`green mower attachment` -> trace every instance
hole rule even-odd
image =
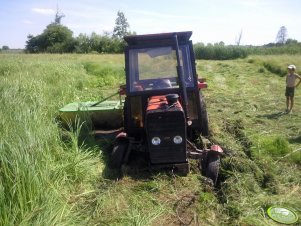
[[[115,129],[119,128],[123,126],[123,103],[120,101],[108,100],[104,100],[106,101],[94,102],[90,101],[86,102],[76,102],[65,105],[63,108],[59,109],[59,116],[64,126],[73,125],[78,120],[91,122],[94,128],[100,128]]]

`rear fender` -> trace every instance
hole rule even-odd
[[[118,91],[119,95],[126,95],[126,86],[124,85],[120,85],[120,87]]]
[[[124,155],[124,160],[123,158],[124,163],[127,163],[129,159],[130,154],[132,150],[132,146],[130,141],[131,141],[129,137],[128,138],[128,134],[124,132],[120,132],[115,138],[115,143],[126,143],[127,147],[125,152]]]
[[[208,148],[204,153],[201,160],[202,170],[202,172],[205,176],[206,172],[206,169],[209,159],[216,158],[216,157],[220,158],[224,153],[223,149],[218,145],[212,145],[209,150]]]
[[[203,89],[208,87],[207,82],[206,84],[206,79],[204,78],[199,78],[198,81],[198,89]]]
[[[224,153],[223,149],[218,145],[212,145],[210,149],[209,153],[213,153],[218,154],[220,155]]]
[[[115,138],[115,141],[128,140],[128,136],[127,133],[123,132],[120,132],[120,134],[119,132]]]

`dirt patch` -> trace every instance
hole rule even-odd
[[[190,193],[178,195],[176,199],[172,198],[173,206],[173,213],[168,216],[167,215],[163,223],[161,218],[160,224],[165,225],[174,225],[172,226],[179,225],[183,226],[194,225],[201,225],[200,223],[198,207],[198,199],[199,193],[198,192],[190,194]]]

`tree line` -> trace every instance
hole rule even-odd
[[[301,54],[301,43],[296,40],[286,38],[288,37],[287,30],[285,26],[281,26],[276,36],[275,43],[271,43],[261,46],[240,46],[240,42],[242,35],[242,30],[236,43],[237,45],[226,45],[222,42],[213,44],[209,44],[205,45],[202,43],[198,43],[194,45],[195,54],[197,59],[203,59],[224,60],[242,58],[244,58],[251,54],[262,55],[285,54]]]
[[[80,33],[77,38],[72,37],[73,32],[69,29],[62,25],[53,23],[48,26],[41,35],[35,36],[29,35],[26,44],[25,52],[30,53],[89,53],[93,52],[98,53],[122,53],[125,45],[122,39],[117,38],[113,37],[108,34],[100,35],[94,32],[90,35]]]
[[[129,31],[129,24],[123,12],[118,11],[114,29],[112,34],[108,33],[105,33],[101,35],[94,32],[89,35],[81,33],[77,37],[73,38],[73,32],[67,27],[61,24],[61,20],[65,15],[58,12],[56,13],[54,22],[50,23],[45,29],[42,34],[36,36],[28,35],[28,39],[26,42],[25,52],[30,53],[123,53],[126,44],[122,38],[126,35],[136,34]],[[221,60],[244,58],[251,54],[301,54],[301,43],[293,39],[287,39],[287,29],[283,25],[279,30],[276,37],[276,42],[261,46],[241,46],[239,45],[242,35],[242,31],[240,34],[239,40],[236,45],[226,45],[222,42],[213,44],[208,44],[198,43],[194,44],[194,48],[196,59]]]
[[[286,54],[301,54],[301,42],[292,39],[288,39],[284,44],[276,43],[271,43],[261,46],[248,46],[228,45],[224,45],[223,42],[214,44],[209,44],[205,45],[202,43],[195,43],[194,48],[196,59],[217,60],[225,60],[241,58],[245,58],[249,55],[263,55]]]
[[[94,32],[90,35],[80,33],[77,37],[73,38],[73,32],[67,27],[61,24],[61,20],[64,15],[57,12],[55,16],[55,20],[47,26],[41,34],[36,36],[30,35],[27,36],[28,40],[26,42],[25,52],[30,53],[89,53],[93,52],[100,53],[122,53],[124,50],[125,44],[122,38],[126,35],[135,34],[128,31],[129,25],[123,12],[118,11],[114,29],[112,35],[108,33],[101,35],[97,34]]]

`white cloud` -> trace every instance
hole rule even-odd
[[[22,23],[27,24],[33,24],[33,22],[29,20],[23,20]]]
[[[52,9],[46,8],[33,8],[32,11],[36,13],[47,15],[54,15],[55,13],[56,12]]]

